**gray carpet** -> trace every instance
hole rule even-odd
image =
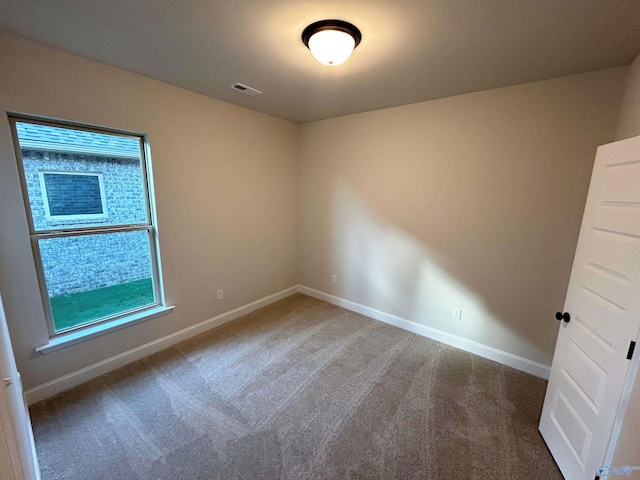
[[[562,479],[537,429],[546,381],[302,295],[297,294],[214,330],[33,406],[31,412],[43,479],[174,479]]]

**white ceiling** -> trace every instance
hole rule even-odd
[[[628,64],[640,53],[640,0],[317,0],[76,0],[54,1],[30,0],[0,0],[0,27],[75,53],[219,99],[299,123],[482,90]],[[316,62],[299,38],[306,24],[329,17],[345,20],[358,25],[364,38],[345,65],[329,68]],[[252,98],[227,87],[237,81],[261,90],[263,94]]]

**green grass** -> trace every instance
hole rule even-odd
[[[152,279],[148,278],[84,292],[60,295],[50,298],[55,330],[58,331],[106,317],[122,312],[154,303],[154,295]]]

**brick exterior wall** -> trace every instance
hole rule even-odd
[[[35,228],[40,231],[53,228],[101,226],[145,222],[146,211],[142,173],[139,160],[22,149],[22,153],[27,187]],[[148,234],[144,231],[40,240],[39,244],[49,296],[85,291],[151,277],[152,273]],[[105,218],[85,220],[46,219],[39,171],[88,172],[102,174],[106,204]]]
[[[148,235],[146,231],[134,231],[109,234],[80,236],[41,240],[40,248],[48,291],[51,297],[63,294],[81,292],[151,277],[151,259],[149,253]]]

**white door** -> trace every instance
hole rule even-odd
[[[539,428],[560,469],[567,480],[594,480],[603,463],[621,395],[631,362],[627,359],[631,341],[636,339],[640,322],[640,136],[599,147],[597,153],[564,309],[571,316],[568,323],[562,318]]]
[[[22,387],[14,359],[5,319],[2,301],[0,297],[0,438],[0,480],[36,480],[40,478],[29,416],[23,397]]]

